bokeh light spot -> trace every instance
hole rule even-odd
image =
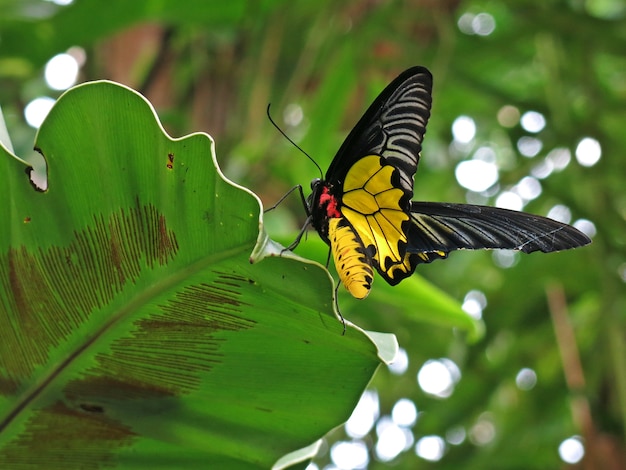
[[[410,427],[414,425],[417,420],[417,409],[413,401],[406,398],[402,398],[397,401],[393,406],[391,416],[394,423],[399,426]]]
[[[509,250],[494,250],[492,256],[495,263],[498,267],[506,269],[510,268],[516,265],[519,259],[519,253],[515,251]]]
[[[581,461],[584,456],[585,452],[583,444],[579,436],[573,436],[573,437],[566,439],[559,445],[558,452],[561,459],[565,462],[569,464],[575,464]]]
[[[345,425],[346,434],[353,438],[360,438],[368,434],[373,427],[379,415],[379,402],[378,393],[374,390],[366,390],[362,395],[357,405]]]
[[[425,436],[418,440],[415,447],[415,453],[422,458],[429,461],[439,461],[443,457],[445,450],[445,441],[440,436],[432,435]]]
[[[76,59],[72,55],[65,53],[54,55],[46,64],[44,73],[45,79],[49,87],[55,90],[66,90],[75,84],[78,76],[79,69],[79,65]]]
[[[531,176],[523,177],[515,187],[515,192],[525,201],[529,201],[535,199],[541,195],[542,189],[541,183],[539,182],[537,178]]]
[[[547,158],[542,161],[533,167],[530,172],[533,177],[540,179],[544,179],[551,175],[554,169],[554,166],[550,160]]]
[[[491,415],[488,413],[483,413],[471,429],[469,435],[472,442],[476,445],[483,446],[489,444],[495,438],[496,430]]]
[[[566,168],[569,164],[571,160],[571,153],[569,149],[565,148],[555,148],[549,152],[546,158],[551,164],[555,171],[560,171]]]
[[[496,198],[495,205],[496,207],[519,211],[523,209],[524,205],[524,201],[517,193],[510,191],[504,191]]]
[[[529,132],[533,133],[537,133],[544,129],[546,122],[545,117],[541,113],[534,111],[528,111],[521,116],[520,123],[523,129]]]
[[[475,34],[482,36],[487,36],[493,33],[495,29],[496,25],[494,17],[488,13],[483,12],[478,14],[472,19],[471,24],[472,29]]]
[[[547,217],[560,222],[568,224],[571,220],[572,216],[571,211],[567,206],[561,204],[557,204],[551,208],[548,212]]]
[[[575,151],[577,161],[583,166],[590,167],[596,164],[600,159],[602,153],[600,143],[595,139],[588,137],[584,137],[578,144]]]
[[[482,312],[487,304],[487,300],[485,296],[481,291],[477,290],[470,290],[465,296],[464,301],[461,308],[473,318],[478,320],[482,318]]]
[[[27,124],[34,128],[39,128],[55,103],[55,100],[49,97],[38,97],[27,104],[24,110],[24,114]]]
[[[498,181],[499,175],[498,169],[495,163],[490,163],[480,160],[467,160],[459,163],[455,170],[455,175],[458,182],[461,186],[475,192],[481,192],[486,190],[492,186]]]
[[[535,387],[537,380],[537,376],[534,370],[527,368],[522,368],[518,373],[515,380],[517,387],[521,390],[528,391]]]
[[[365,468],[369,462],[369,457],[366,444],[360,441],[339,441],[332,445],[330,452],[331,459],[336,466],[341,469],[346,470]]]
[[[471,117],[467,116],[460,116],[455,119],[452,125],[452,134],[455,141],[465,144],[470,142],[474,139],[476,132],[476,126],[474,121]]]
[[[531,158],[537,155],[541,150],[543,146],[542,141],[534,137],[524,136],[517,140],[517,147],[520,154],[526,157]]]
[[[592,238],[596,235],[597,231],[595,224],[591,221],[587,219],[577,219],[572,225],[579,230],[584,233],[589,237]]]
[[[500,125],[507,128],[511,128],[515,126],[519,122],[520,118],[520,112],[518,108],[514,106],[510,105],[505,105],[498,111],[497,115],[497,119]]]
[[[463,426],[456,426],[446,431],[446,441],[453,445],[460,445],[465,441],[466,437],[466,432]]]
[[[296,127],[302,123],[304,116],[303,110],[301,106],[297,104],[287,104],[283,113],[283,119],[285,123],[289,126]]]
[[[439,360],[429,360],[424,363],[418,372],[417,377],[418,384],[425,393],[441,398],[447,398],[452,394],[455,384],[460,380],[461,374],[459,368],[453,361],[444,358]]]
[[[410,430],[401,427],[396,424],[388,417],[384,417],[379,420],[376,427],[376,431],[378,438],[375,449],[377,458],[382,461],[389,461],[393,459],[412,444],[413,440],[413,436]]]
[[[401,375],[405,373],[408,367],[409,363],[409,359],[406,350],[400,347],[397,352],[392,363],[388,365],[388,369],[395,375]]]

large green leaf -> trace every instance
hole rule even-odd
[[[226,181],[216,168],[212,141],[204,133],[173,140],[162,130],[150,105],[134,91],[110,82],[95,82],[74,88],[61,97],[38,132],[36,146],[47,161],[48,190],[36,192],[27,179],[25,163],[1,149],[0,224],[0,468],[269,468],[281,455],[312,443],[333,427],[346,420],[379,363],[376,347],[360,329],[349,326],[345,334],[332,309],[332,288],[328,273],[319,265],[289,256],[272,256],[252,265],[249,260],[254,247],[256,258],[278,253],[261,228],[260,203],[251,193]],[[386,337],[386,347],[393,353],[394,340]]]

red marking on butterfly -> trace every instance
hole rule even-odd
[[[337,208],[337,201],[335,197],[330,193],[328,187],[324,186],[319,199],[319,205],[326,204],[326,210],[328,217],[332,218],[336,218],[341,217],[341,214]]]

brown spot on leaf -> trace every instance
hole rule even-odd
[[[69,470],[110,467],[115,466],[116,451],[133,443],[136,435],[130,428],[102,413],[86,413],[78,409],[71,408],[59,401],[33,413],[25,425],[22,432],[0,449],[0,468],[61,468]]]
[[[0,255],[0,289],[8,293],[6,300],[0,304],[0,351],[4,376],[0,383],[0,395],[12,394],[32,374],[36,367],[46,363],[49,350],[58,346],[79,326],[87,321],[92,312],[105,306],[130,282],[135,282],[140,275],[143,266],[154,267],[164,265],[173,260],[178,250],[175,233],[168,229],[165,218],[153,205],[141,205],[119,210],[108,216],[95,215],[90,225],[75,233],[67,246],[55,246],[37,251],[29,251],[23,246],[12,248],[6,253]]]
[[[104,412],[104,408],[102,406],[93,404],[85,403],[83,403],[79,405],[81,409],[87,412],[92,413],[102,413]]]

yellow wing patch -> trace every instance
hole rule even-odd
[[[336,269],[342,282],[351,295],[358,299],[364,299],[369,293],[373,280],[373,270],[365,251],[365,249],[356,234],[343,218],[331,218],[329,221],[329,239],[331,242],[331,249]]]
[[[382,164],[383,160],[378,156],[372,155],[363,158],[356,162],[347,173],[343,188],[341,212],[355,229],[365,247],[373,246],[374,250],[371,255],[375,265],[386,279],[393,281],[397,272],[398,281],[406,276],[412,269],[409,257],[405,251],[407,236],[403,227],[410,218],[405,209],[399,204],[405,194],[403,190],[394,186],[392,179],[395,170],[394,166]]]

